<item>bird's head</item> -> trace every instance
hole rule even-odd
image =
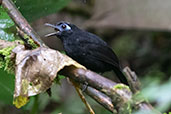
[[[54,28],[55,32],[47,34],[46,37],[55,36],[59,37],[60,39],[63,35],[65,37],[70,35],[77,29],[79,29],[74,25],[67,22],[61,21],[57,23],[53,25],[53,24],[46,23],[45,25],[50,27]]]

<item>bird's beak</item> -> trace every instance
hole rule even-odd
[[[47,34],[47,35],[44,36],[47,37],[48,37],[57,35],[60,31],[57,26],[53,25],[54,24],[45,23],[45,26],[47,26],[51,27],[55,29],[55,32]]]
[[[43,24],[46,26],[48,26],[54,28],[56,28],[56,26],[52,24],[48,23]]]

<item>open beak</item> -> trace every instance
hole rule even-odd
[[[44,36],[47,37],[48,37],[57,35],[60,31],[56,26],[48,23],[45,23],[45,26],[47,26],[51,27],[55,29],[55,32],[47,34],[47,35]]]

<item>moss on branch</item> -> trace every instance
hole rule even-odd
[[[0,50],[0,68],[5,68],[3,69],[9,73],[14,73],[15,67],[15,61],[13,60],[12,59],[11,53],[12,51],[16,46],[10,46],[12,47],[7,47]]]

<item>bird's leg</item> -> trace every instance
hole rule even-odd
[[[88,88],[88,83],[86,81],[82,89],[82,93],[83,92]]]

